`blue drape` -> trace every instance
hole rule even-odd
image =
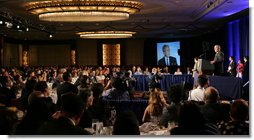
[[[249,56],[249,16],[245,16],[230,22],[228,22],[227,27],[227,52],[225,52],[226,58],[227,58],[230,56],[234,56],[236,61],[243,58],[243,56]]]

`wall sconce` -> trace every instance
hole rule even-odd
[[[22,60],[24,60],[22,62],[23,66],[28,66],[28,51],[23,51],[23,56]]]
[[[71,64],[74,65],[76,64],[76,51],[75,50],[71,50]]]

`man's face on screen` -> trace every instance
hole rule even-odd
[[[164,56],[169,57],[170,55],[170,51],[169,47],[165,47],[163,52],[164,54]]]

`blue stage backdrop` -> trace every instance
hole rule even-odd
[[[228,57],[230,56],[234,56],[236,62],[240,59],[241,59],[245,56],[249,56],[249,16],[245,16],[230,22],[228,22],[227,27],[227,52],[225,55],[226,62],[228,61]]]

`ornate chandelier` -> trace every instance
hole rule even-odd
[[[133,14],[134,13],[139,12],[143,4],[134,0],[38,0],[40,1],[36,1],[26,2],[25,4],[26,10],[30,12],[31,13],[39,15],[39,19],[44,21],[67,22],[89,22],[110,21],[125,20],[129,18],[129,14]]]
[[[81,38],[94,39],[106,39],[121,38],[130,38],[137,32],[123,31],[96,31],[92,32],[80,32],[76,34],[80,35]]]

